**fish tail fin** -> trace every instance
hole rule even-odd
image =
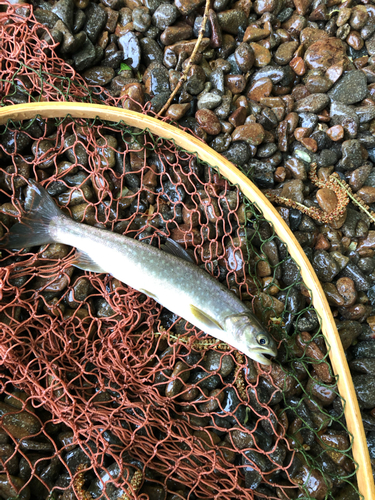
[[[50,224],[52,220],[57,217],[66,217],[55,204],[51,197],[41,185],[30,179],[26,202],[28,212],[22,216],[21,221],[12,226],[10,230],[0,242],[0,248],[11,249],[21,249],[27,247],[51,243],[55,241],[50,230]]]

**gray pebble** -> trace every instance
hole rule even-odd
[[[156,9],[152,17],[153,24],[157,26],[158,28],[163,29],[167,28],[167,27],[172,25],[176,21],[178,14],[178,10],[174,4],[163,3]]]
[[[163,63],[163,52],[157,42],[153,38],[145,37],[139,41],[141,47],[142,59],[145,65],[148,66],[153,62]]]
[[[133,26],[136,31],[143,32],[147,31],[151,24],[151,17],[150,15],[145,8],[137,8],[132,11],[132,16]]]
[[[86,14],[87,20],[84,29],[88,37],[94,44],[105,26],[107,19],[107,14],[99,5],[91,2],[86,10]]]
[[[248,146],[245,142],[238,141],[230,146],[227,151],[223,152],[223,156],[224,156],[230,161],[235,164],[242,166],[249,160],[250,156],[250,152]]]
[[[55,3],[51,9],[51,12],[55,14],[58,18],[62,20],[65,25],[71,30],[73,29],[74,4],[73,0],[60,0],[56,3]]]
[[[355,168],[360,167],[363,162],[362,153],[362,149],[360,143],[357,139],[350,139],[342,143],[342,158],[341,163],[342,167],[346,170],[350,170]]]
[[[199,97],[197,105],[198,109],[209,109],[211,110],[219,106],[222,102],[222,97],[218,95],[213,93],[208,92]]]
[[[87,39],[79,51],[74,53],[72,57],[74,61],[75,67],[78,71],[82,71],[90,67],[95,59],[96,55],[95,48],[90,39]]]
[[[354,375],[353,378],[353,382],[357,396],[360,407],[366,409],[371,409],[374,407],[375,395],[375,376],[367,375]]]
[[[339,79],[328,93],[329,96],[332,100],[340,102],[344,104],[354,104],[364,99],[367,94],[367,81],[366,76],[362,70],[351,70]]]
[[[317,93],[318,94],[313,94],[297,101],[295,104],[294,110],[298,112],[306,112],[317,113],[322,110],[328,105],[330,101],[329,97],[325,94],[321,94]]]

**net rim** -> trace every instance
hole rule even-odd
[[[321,319],[323,333],[329,344],[329,355],[334,374],[338,376],[338,390],[346,402],[344,411],[348,430],[353,437],[352,450],[354,460],[358,463],[357,476],[358,488],[365,500],[375,499],[375,487],[361,414],[352,379],[339,334],[326,297],[314,270],[302,248],[290,229],[270,202],[263,194],[235,165],[197,138],[166,122],[131,110],[96,104],[59,102],[39,102],[0,107],[0,125],[6,124],[10,120],[25,120],[34,118],[39,115],[43,118],[63,118],[69,115],[73,118],[90,119],[98,118],[103,121],[117,123],[122,122],[126,125],[149,130],[164,139],[171,140],[178,146],[194,154],[217,170],[233,184],[238,186],[242,192],[263,214],[266,219],[273,225],[278,236],[287,244],[290,255],[300,268],[302,278],[308,288],[312,293],[312,302]]]

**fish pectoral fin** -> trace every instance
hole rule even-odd
[[[208,328],[217,328],[221,330],[223,330],[222,326],[213,318],[202,310],[191,304],[190,305],[190,311],[199,322],[204,324]]]
[[[165,244],[161,245],[160,249],[170,254],[180,258],[191,263],[196,264],[192,258],[187,251],[183,248],[178,243],[173,240],[169,238],[167,238]]]
[[[78,268],[83,270],[90,271],[98,273],[106,273],[106,271],[100,267],[97,263],[93,261],[91,257],[86,253],[77,251],[74,260],[72,261],[72,265]]]
[[[139,290],[140,292],[145,294],[155,300],[155,301],[159,302],[157,296],[154,294],[145,289],[140,288]]]

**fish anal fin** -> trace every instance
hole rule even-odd
[[[156,295],[145,289],[142,289],[142,288],[138,290],[142,293],[143,293],[158,302],[158,299]]]
[[[88,271],[99,273],[107,272],[103,269],[95,262],[92,259],[87,253],[79,251],[77,251],[74,260],[72,261],[72,265],[78,268],[83,270]]]
[[[220,330],[223,330],[222,326],[213,318],[209,315],[197,307],[191,304],[190,309],[195,318],[201,323],[205,325],[206,325],[207,328],[216,328]]]
[[[195,264],[194,260],[192,258],[186,250],[179,244],[173,240],[169,238],[167,238],[165,244],[161,245],[160,249],[170,254],[180,258],[191,263]]]

